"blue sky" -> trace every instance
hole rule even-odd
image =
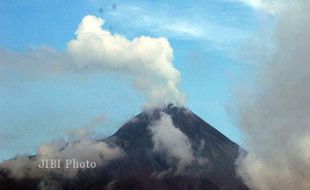
[[[233,92],[237,89],[239,84],[249,80],[253,74],[253,66],[247,62],[245,57],[248,43],[262,23],[272,23],[269,16],[258,12],[243,3],[231,0],[225,0],[185,1],[142,1],[78,0],[73,2],[58,0],[36,0],[32,1],[20,0],[5,0],[0,2],[0,47],[2,52],[26,52],[37,47],[50,47],[60,52],[65,51],[68,42],[75,37],[75,32],[83,17],[87,15],[94,15],[105,20],[104,29],[123,35],[130,39],[140,36],[161,37],[167,38],[174,51],[174,65],[180,72],[182,76],[181,88],[187,96],[187,107],[237,143],[242,143],[242,135],[234,124],[229,108],[233,102]],[[108,136],[118,129],[122,123],[140,112],[142,104],[145,100],[141,93],[132,88],[126,77],[117,77],[112,73],[75,73],[51,75],[40,73],[38,77],[24,78],[14,71],[1,72],[0,90],[0,160],[9,158],[17,154],[34,153],[39,145],[54,139],[66,138],[66,133],[71,129],[88,125],[98,118],[104,118],[102,123],[97,123],[96,133],[102,136]]]

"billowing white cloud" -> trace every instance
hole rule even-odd
[[[300,190],[306,190],[310,189],[310,161],[309,157],[310,127],[310,121],[309,117],[310,113],[310,88],[309,84],[310,78],[310,46],[309,42],[310,36],[310,1],[302,0],[295,1],[295,6],[286,7],[277,17],[276,30],[274,33],[275,48],[273,53],[266,62],[261,64],[261,69],[257,76],[259,77],[255,83],[255,91],[247,98],[243,96],[239,101],[239,125],[244,135],[245,141],[243,146],[249,153],[240,157],[239,164],[239,173],[251,189],[266,190],[280,189],[285,190],[297,189]]]
[[[177,69],[175,69],[172,62],[173,58],[173,51],[166,38],[154,38],[143,36],[129,40],[123,36],[116,34],[112,34],[108,31],[103,29],[104,20],[101,19],[94,16],[85,16],[80,24],[78,29],[76,32],[76,38],[68,43],[67,52],[73,57],[80,68],[96,68],[108,71],[118,72],[122,74],[128,75],[133,78],[135,87],[145,93],[149,101],[149,105],[156,105],[166,103],[184,104],[184,97],[178,88],[180,80],[180,74]]]
[[[180,173],[181,172],[194,161],[193,151],[189,140],[187,136],[179,129],[174,126],[171,117],[165,113],[161,113],[161,118],[148,127],[152,134],[152,141],[154,145],[154,151],[163,153],[167,155],[167,159],[172,163],[176,161],[177,170],[176,173]]]

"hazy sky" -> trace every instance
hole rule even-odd
[[[173,50],[173,62],[175,66],[181,73],[181,87],[187,98],[186,106],[230,138],[238,143],[242,143],[242,137],[229,112],[233,92],[238,89],[238,85],[252,79],[254,67],[248,58],[252,52],[247,48],[253,45],[248,43],[262,25],[272,27],[272,19],[273,9],[262,12],[256,10],[257,6],[246,6],[252,1],[228,0],[180,1],[159,1],[83,0],[78,0],[73,2],[58,0],[5,0],[0,2],[0,65],[0,126],[0,160],[9,158],[17,154],[34,153],[39,144],[55,139],[64,138],[71,128],[93,125],[99,125],[96,129],[100,136],[107,136],[113,133],[127,120],[140,112],[145,99],[140,92],[132,88],[125,76],[116,78],[115,73],[105,72],[79,72],[48,74],[43,69],[38,69],[36,73],[25,73],[21,70],[12,69],[10,65],[4,65],[3,57],[25,55],[26,60],[29,52],[42,48],[51,49],[60,52],[66,51],[67,43],[75,37],[75,33],[83,17],[87,15],[92,15],[105,19],[104,29],[113,33],[117,33],[130,39],[141,36],[160,37],[167,38]],[[34,67],[26,61],[22,67]]]

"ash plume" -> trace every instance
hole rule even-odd
[[[239,104],[239,125],[244,134],[245,142],[243,147],[249,152],[245,155],[240,156],[238,163],[238,172],[251,189],[266,190],[273,190],[277,189],[288,190],[294,189],[299,190],[310,190],[310,121],[309,117],[310,113],[310,88],[309,84],[310,78],[310,1],[306,0],[290,1],[279,1],[276,3],[283,3],[285,8],[276,15],[276,26],[273,38],[275,44],[275,48],[273,53],[266,62],[262,64],[255,83],[255,91],[251,92],[251,96],[244,96],[238,100]]]

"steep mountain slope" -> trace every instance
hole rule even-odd
[[[4,170],[0,175],[0,189],[19,189],[20,186],[24,189],[37,189],[39,183],[55,183],[54,188],[57,189],[138,189],[155,190],[186,189],[201,190],[205,189],[210,190],[224,189],[231,190],[240,190],[247,189],[235,173],[235,161],[238,155],[239,146],[234,143],[189,110],[183,107],[169,105],[163,108],[146,111],[141,113],[126,123],[113,135],[103,140],[104,142],[121,147],[125,151],[125,156],[115,160],[106,165],[100,166],[94,169],[89,169],[79,173],[76,178],[70,179],[66,179],[58,175],[53,175],[37,179],[29,179],[15,180],[8,177]],[[153,128],[162,123],[158,123],[164,115],[171,123],[170,129],[175,133],[167,134],[160,133],[164,136],[169,138],[164,140],[159,143],[175,143],[167,149],[160,149],[156,148]],[[166,147],[165,144],[158,144],[158,146]],[[175,153],[176,154],[169,154],[169,150]]]

